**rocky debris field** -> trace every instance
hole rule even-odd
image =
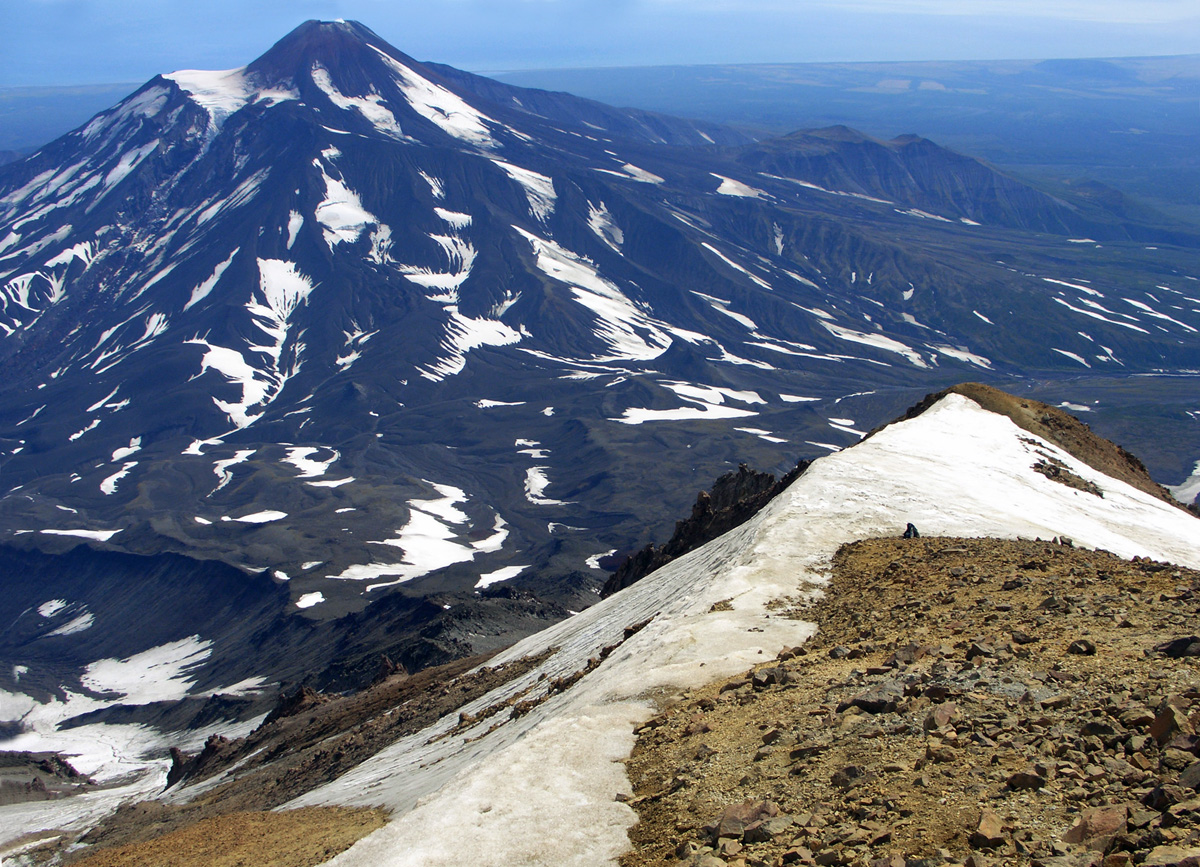
[[[94,781],[78,772],[71,764],[56,753],[15,751],[0,751],[0,805],[4,805],[29,801],[46,800],[72,795],[94,785]]]
[[[756,867],[787,865],[870,865],[874,867],[1017,864],[1057,867],[1200,864],[1200,642],[1196,634],[1200,573],[1172,565],[1073,548],[1068,539],[1049,542],[943,538],[868,540],[845,546],[835,555],[828,593],[817,603],[785,602],[776,614],[817,621],[818,636],[734,679],[687,694],[643,727],[628,766],[640,821],[632,832],[635,849],[622,858],[622,866],[673,865]]]

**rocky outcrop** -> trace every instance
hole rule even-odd
[[[606,582],[601,595],[605,597],[633,584],[650,573],[750,519],[805,471],[812,462],[805,459],[778,481],[773,474],[754,471],[742,463],[736,472],[728,472],[716,480],[711,491],[700,491],[689,518],[677,522],[672,538],[661,546],[649,545],[624,560]]]
[[[93,780],[80,773],[66,760],[56,753],[15,751],[2,751],[0,755],[0,805],[4,805],[65,797],[83,791],[94,784]]]
[[[190,757],[177,748],[172,747],[170,751],[172,765],[168,773],[167,788],[187,778],[203,774],[210,769],[223,764],[234,749],[234,743],[224,736],[214,734],[209,737],[200,753]]]
[[[281,694],[276,706],[265,718],[263,725],[267,725],[281,719],[294,716],[304,711],[315,707],[329,700],[326,696],[321,695],[308,686],[301,686],[291,693]]]

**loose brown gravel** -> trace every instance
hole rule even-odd
[[[622,867],[685,864],[718,865],[966,863],[1100,864],[1106,848],[1114,866],[1166,845],[1200,846],[1187,788],[1173,789],[1182,770],[1200,757],[1200,658],[1171,658],[1153,648],[1197,630],[1200,572],[1042,541],[924,538],[869,540],[842,547],[834,559],[831,585],[825,598],[799,615],[819,624],[818,637],[739,677],[690,693],[643,727],[628,766],[640,821],[631,833],[636,848],[621,859]],[[795,822],[768,841],[747,843],[733,836],[716,839],[712,827],[726,807],[768,801]],[[1130,818],[1122,835],[1091,849],[1063,842],[1063,835],[1084,810],[1120,804]],[[1147,734],[1172,696],[1184,728],[1161,743]],[[971,839],[985,810],[995,814],[1003,830],[990,848],[973,847]],[[1164,785],[1170,796],[1144,805]]]

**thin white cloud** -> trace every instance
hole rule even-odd
[[[728,11],[750,16],[769,12],[797,17],[816,9],[844,12],[866,12],[885,15],[927,15],[972,18],[1032,18],[1115,24],[1160,25],[1200,19],[1200,8],[1194,0],[1033,0],[803,0],[796,2],[781,0],[642,0],[648,5],[686,6],[693,10],[711,12]]]

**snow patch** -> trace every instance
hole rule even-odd
[[[714,386],[702,386],[681,382],[664,381],[660,384],[673,391],[683,399],[694,405],[674,409],[658,410],[637,407],[625,409],[621,418],[614,420],[633,425],[657,421],[706,420],[741,418],[756,416],[757,412],[725,405],[726,398],[747,404],[761,404],[766,402],[754,391],[741,392]]]
[[[69,605],[68,600],[58,599],[53,599],[42,604],[36,609],[38,614],[44,618],[49,619],[54,617]]]
[[[457,307],[448,307],[449,317],[440,346],[448,355],[418,370],[422,377],[437,382],[461,372],[466,367],[466,356],[471,350],[484,346],[504,346],[521,342],[522,334],[501,322],[493,319],[468,317],[458,312]]]
[[[992,364],[989,359],[971,352],[962,348],[937,345],[931,345],[929,348],[941,355],[978,366],[985,369],[992,369]]]
[[[295,602],[297,609],[307,609],[326,601],[322,592],[318,591],[304,594],[299,597]]]
[[[125,477],[132,469],[138,465],[138,461],[131,461],[124,464],[121,470],[106,478],[100,484],[100,489],[103,494],[107,495],[111,495],[116,493],[117,486],[121,479]]]
[[[233,521],[251,524],[261,524],[273,522],[286,518],[288,513],[275,510],[266,510],[239,517],[233,518],[226,516],[221,519],[223,521]]]
[[[1195,502],[1200,494],[1200,460],[1194,466],[1192,474],[1180,484],[1166,486],[1180,502],[1187,504]]]
[[[448,270],[438,271],[426,266],[400,265],[399,270],[412,282],[427,288],[440,290],[439,294],[429,296],[433,300],[448,305],[456,305],[458,301],[458,290],[470,275],[477,255],[475,248],[469,241],[456,234],[445,235],[432,234],[428,236],[440,247],[448,265]]]
[[[658,185],[664,183],[664,179],[653,173],[626,162],[621,167],[621,171],[615,171],[607,169],[597,169],[597,171],[616,176],[634,180],[643,183]]]
[[[245,73],[245,68],[218,71],[198,70],[182,70],[167,74],[162,77],[173,81],[199,105],[209,113],[212,129],[219,129],[227,118],[252,101],[270,104],[299,99],[299,94],[293,90],[273,89],[259,89]]]
[[[905,210],[895,209],[897,213],[918,218],[949,223],[953,221],[945,217],[937,215],[915,208],[911,208]]]
[[[106,542],[121,531],[120,529],[114,530],[54,529],[41,529],[40,533],[49,535],[53,535],[74,537],[97,541]]]
[[[508,580],[518,575],[525,570],[529,568],[529,564],[515,566],[505,567],[495,571],[481,574],[475,586],[476,589],[482,589],[497,583]]]
[[[760,198],[766,195],[763,191],[733,179],[714,173],[709,173],[722,182],[716,191],[720,195],[747,198]]]
[[[452,211],[439,207],[435,207],[434,212],[437,216],[453,228],[459,230],[469,227],[472,223],[472,219],[471,215]]]
[[[47,634],[47,637],[74,635],[85,631],[92,627],[95,621],[94,615],[89,611],[86,611],[73,618],[70,621]]]
[[[765,280],[752,273],[743,266],[735,262],[715,248],[714,246],[706,242],[702,242],[702,246],[717,256],[725,263],[736,270],[744,274],[757,284],[763,288],[770,291],[774,288]]]
[[[333,578],[343,580],[367,581],[389,576],[392,580],[368,585],[368,591],[406,582],[454,564],[473,560],[478,554],[500,551],[509,533],[502,518],[496,514],[492,535],[471,543],[462,537],[470,529],[468,515],[458,506],[467,502],[467,496],[463,490],[454,486],[425,482],[442,496],[432,499],[415,499],[408,502],[410,517],[394,538],[369,543],[399,548],[405,553],[400,562],[351,565]]]
[[[765,441],[775,444],[780,444],[788,442],[789,440],[775,436],[769,431],[757,428],[743,427],[738,427],[734,430],[753,435]]]
[[[585,563],[589,569],[602,570],[602,568],[599,561],[616,553],[617,549],[614,548],[602,553],[593,555],[585,559]]]
[[[304,216],[298,212],[294,210],[289,212],[289,218],[287,226],[287,241],[286,246],[288,250],[292,249],[299,232],[303,225],[304,221]]]
[[[1089,286],[1074,283],[1052,278],[1041,278],[1045,282],[1078,290],[1094,297],[1104,297],[1103,293]]]
[[[1061,349],[1056,348],[1052,348],[1053,351],[1079,363],[1086,367],[1090,368],[1091,366],[1085,359],[1076,353]]]
[[[551,278],[569,286],[575,301],[591,310],[598,317],[594,335],[607,345],[609,353],[594,359],[600,361],[655,359],[670,346],[671,339],[664,324],[650,317],[612,282],[601,276],[591,261],[549,240],[541,238],[514,226],[517,231],[529,241],[535,254],[538,269]]]
[[[382,97],[376,93],[372,93],[365,97],[354,97],[343,95],[333,82],[329,72],[318,64],[314,64],[311,75],[313,81],[326,95],[334,105],[343,110],[354,109],[378,131],[393,138],[402,139],[404,135],[394,114],[382,102]]]
[[[597,205],[588,200],[588,224],[593,233],[612,249],[620,254],[624,239],[624,233],[616,223],[604,202]]]
[[[330,466],[340,458],[340,453],[336,450],[323,447],[293,447],[287,449],[283,462],[296,467],[300,474],[297,478],[306,479],[320,477],[326,473]],[[333,453],[326,460],[314,460],[312,456],[326,450]]]
[[[191,296],[183,308],[185,312],[208,296],[215,287],[224,273],[228,268],[239,251],[240,246],[231,252],[227,259],[217,265],[212,274],[192,290]],[[292,244],[288,243],[289,250]]]
[[[244,462],[255,453],[256,449],[248,449],[244,450],[238,450],[232,458],[221,460],[214,462],[214,473],[218,478],[218,485],[208,496],[219,491],[232,482],[232,474],[230,468]]]
[[[184,698],[194,684],[191,674],[207,661],[211,653],[212,642],[193,636],[152,648],[124,659],[102,659],[89,664],[81,677],[82,686],[99,693],[116,693],[121,704],[139,705],[163,701],[177,701]]]
[[[527,468],[524,486],[526,499],[531,503],[537,505],[567,505],[567,502],[542,496],[550,482],[545,472],[549,467],[539,466]]]
[[[143,146],[123,155],[116,165],[107,174],[102,181],[106,191],[111,189],[131,173],[143,159],[158,148],[159,140],[155,139]]]
[[[846,341],[869,346],[901,355],[913,365],[920,368],[927,368],[928,364],[918,352],[900,341],[878,334],[867,334],[839,326],[827,321],[821,320],[820,324],[828,331],[835,336]]]
[[[342,179],[331,177],[320,160],[313,160],[321,171],[325,187],[325,198],[316,206],[314,217],[323,228],[323,238],[332,251],[338,244],[355,242],[369,226],[379,224],[377,218],[363,208],[360,198]]]
[[[269,344],[248,346],[251,352],[264,357],[259,368],[252,365],[241,352],[231,348],[218,346],[198,338],[185,342],[206,347],[199,376],[212,368],[241,389],[241,400],[234,402],[212,397],[214,403],[239,430],[246,427],[262,417],[262,410],[256,413],[250,410],[264,408],[276,399],[289,379],[299,368],[302,345],[294,345],[290,358],[286,358],[284,351],[288,343],[291,317],[306,300],[314,288],[310,280],[298,270],[294,263],[278,260],[258,259],[260,282],[258,294],[245,305],[254,325],[272,340]]]
[[[128,446],[119,448],[113,451],[111,460],[114,462],[124,459],[141,450],[142,437],[131,438]]]
[[[428,174],[422,170],[418,170],[418,174],[423,178],[430,187],[431,192],[435,199],[444,199],[445,195],[444,184],[442,180]]]
[[[557,198],[553,182],[550,178],[534,171],[510,164],[493,158],[493,163],[503,170],[524,189],[532,214],[540,221],[545,222],[555,209]]]

